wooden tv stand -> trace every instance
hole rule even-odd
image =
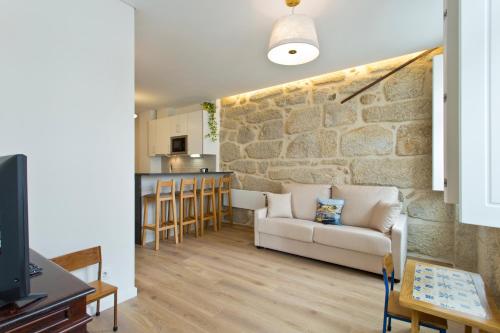
[[[31,278],[31,293],[46,293],[47,297],[18,310],[13,306],[6,306],[0,309],[0,331],[1,333],[56,332],[80,333],[87,332],[87,325],[92,319],[86,312],[86,296],[95,290],[63,269],[31,249],[29,261],[43,268],[43,273],[38,276]]]

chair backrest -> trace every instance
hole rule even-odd
[[[384,256],[383,261],[383,274],[385,289],[385,306],[387,310],[387,308],[389,297],[390,292],[393,290],[394,286],[394,268],[392,254],[389,253]],[[390,283],[389,281],[390,278]]]
[[[85,268],[92,265],[98,264],[98,280],[101,280],[102,265],[101,246],[90,248],[83,250],[78,251],[57,257],[50,260],[52,261],[66,270],[71,272],[80,269]]]
[[[167,193],[171,193],[173,199],[175,200],[175,181],[173,180],[163,181],[159,180],[157,181],[156,196],[156,200],[159,201],[161,197],[161,195]],[[164,189],[169,189],[165,192]]]
[[[201,185],[200,190],[201,188],[201,196],[215,193],[215,178],[211,177],[212,178],[207,178],[203,177],[201,181]]]
[[[224,176],[219,178],[219,191],[222,193],[226,193],[230,191],[232,183],[232,177],[230,176]]]
[[[190,179],[181,178],[180,188],[180,192],[181,196],[183,195],[186,190],[185,188],[189,186],[191,186],[191,189],[187,189],[187,191],[192,191],[196,197],[197,185],[197,180],[195,176],[194,178]]]

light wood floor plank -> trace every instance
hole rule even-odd
[[[136,247],[136,282],[139,292],[138,297],[119,305],[119,333],[150,332],[187,332],[191,333],[224,332],[289,333],[309,332],[370,333],[381,332],[384,294],[384,285],[380,276],[339,266],[266,249],[256,249],[253,245],[253,232],[251,228],[236,225],[232,227],[224,225],[222,232],[207,231],[204,237],[195,239],[193,235],[186,236],[182,244],[175,245],[172,240],[161,242],[160,251],[156,252],[148,248]],[[89,325],[89,333],[112,332],[112,310],[106,310]],[[394,321],[393,333],[409,333],[409,324]],[[448,332],[462,332],[458,326]],[[426,333],[435,331],[422,329]]]

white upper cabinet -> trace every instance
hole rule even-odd
[[[188,114],[179,114],[181,115],[177,115],[166,118],[167,120],[168,118],[171,123],[171,127],[172,131],[171,136],[179,136],[188,135]]]
[[[171,144],[170,139],[172,135],[173,131],[173,125],[169,117],[165,118],[161,118],[156,120],[156,142],[155,147],[156,147],[155,151],[156,155],[166,155],[170,154],[171,150]]]
[[[148,155],[152,157],[157,155],[156,150],[156,136],[157,130],[156,132],[157,125],[157,121],[155,120],[150,120],[148,124]]]
[[[456,139],[459,148],[459,201],[460,221],[464,223],[496,227],[500,227],[500,64],[500,0],[461,0],[457,1],[448,1],[448,14],[455,12],[459,15],[454,31],[458,33],[458,96],[454,97],[458,105],[458,135]],[[452,27],[447,26],[449,33]]]
[[[167,155],[171,154],[171,137],[182,136],[187,136],[187,154],[191,155],[196,154],[210,154],[214,155],[218,154],[219,147],[218,142],[214,142],[206,136],[209,132],[208,123],[208,114],[202,110],[161,118],[149,122],[149,135],[148,140],[150,156],[161,155]]]

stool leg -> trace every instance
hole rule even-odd
[[[228,196],[228,209],[230,224],[233,225],[233,215],[232,204],[232,200],[231,189],[229,189]]]
[[[156,202],[156,207],[155,226],[155,250],[158,251],[159,249],[159,241],[160,233],[159,229],[160,221],[161,208],[161,204],[160,202]]]
[[[179,200],[180,205],[179,210],[179,224],[180,228],[179,233],[179,242],[182,242],[183,240],[183,236],[184,230],[183,226],[184,220],[184,200],[182,196],[181,196]]]
[[[171,207],[170,203],[165,202],[166,207],[168,205],[167,223],[169,223],[171,220]],[[167,238],[168,240],[169,238],[170,230],[168,229],[166,230]]]
[[[193,209],[194,213],[193,214],[195,221],[195,237],[198,238],[199,233],[198,218],[197,203],[196,196],[192,199],[193,201]]]
[[[204,197],[202,194],[200,197],[200,235],[203,236],[204,234]]]
[[[162,212],[161,227],[164,227],[164,224],[167,224],[166,217],[166,202],[162,202]],[[163,230],[161,234],[161,239],[164,240],[166,239],[166,230]]]
[[[223,217],[222,213],[223,197],[221,190],[219,188],[218,195],[218,223],[219,231],[222,227],[222,221]]]
[[[117,331],[118,330],[117,321],[117,296],[118,291],[117,290],[114,294],[114,322],[113,331]]]
[[[212,197],[212,211],[213,227],[214,231],[216,231],[218,230],[217,225],[216,203],[215,196],[215,192],[212,192],[211,199]]]
[[[171,200],[172,214],[173,218],[174,230],[174,235],[175,243],[178,244],[178,236],[177,219],[176,208],[176,204],[175,200]]]
[[[141,241],[141,245],[143,246],[145,245],[146,237],[146,230],[145,225],[147,224],[148,218],[148,205],[146,197],[145,199],[144,197],[143,202],[144,216],[142,232]]]

